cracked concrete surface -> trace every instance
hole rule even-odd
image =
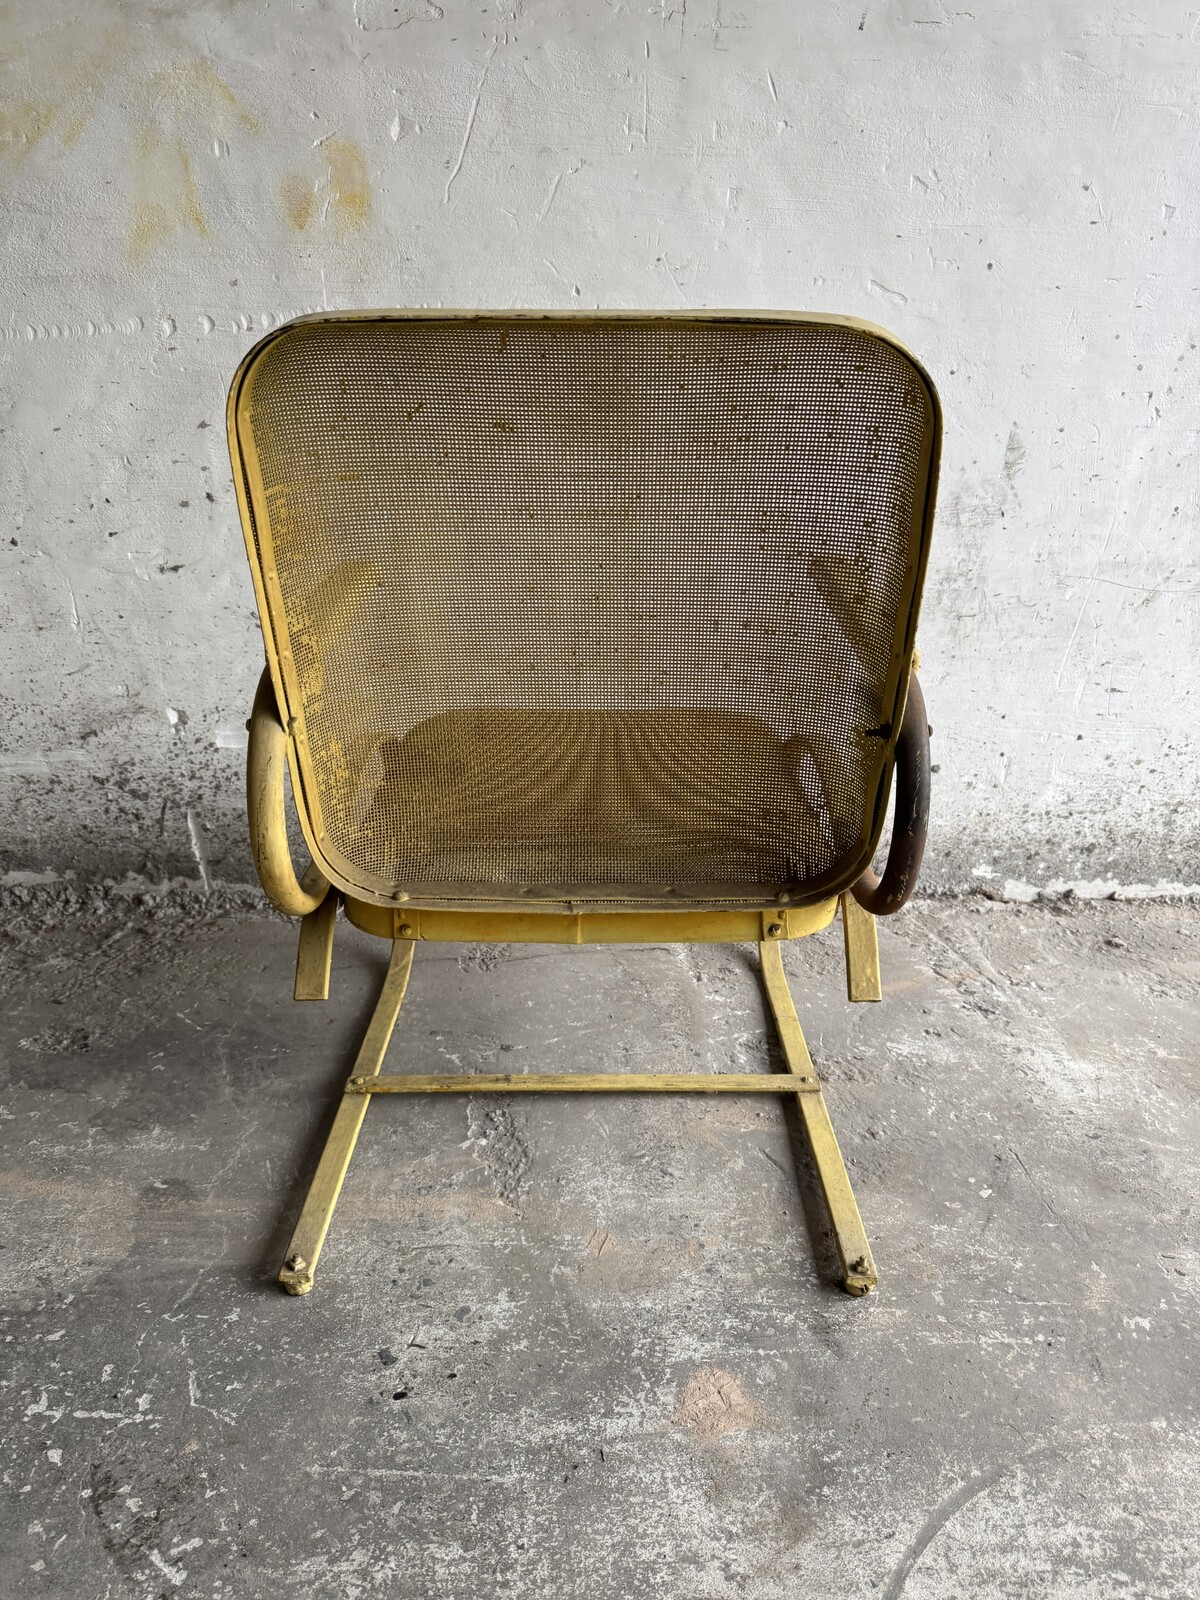
[[[1181,1599],[1200,1593],[1196,1363],[1200,1276],[1194,1193],[1200,921],[1195,906],[922,901],[882,931],[885,1004],[845,1004],[837,929],[787,948],[785,959],[876,1251],[882,1287],[864,1302],[836,1292],[820,1205],[793,1167],[794,1126],[775,1103],[748,1099],[387,1101],[372,1106],[310,1298],[289,1301],[271,1283],[331,1105],[382,974],[386,948],[340,925],[331,1002],[302,1008],[289,1000],[294,930],[239,896],[175,897],[50,889],[10,894],[0,930],[3,1179],[4,1499],[0,1595],[62,1597],[584,1597],[943,1600],[966,1596]],[[750,949],[470,949],[420,947],[388,1068],[755,1070],[773,1057]]]

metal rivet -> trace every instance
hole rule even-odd
[[[397,931],[398,937],[410,937],[412,933],[412,927],[409,923],[405,922],[399,925]]]
[[[392,895],[392,899],[397,902],[406,902],[409,898],[408,892],[401,889],[396,889]]]
[[[779,892],[776,897],[777,903],[783,905],[789,905],[791,898],[790,893],[786,892]]]
[[[781,924],[777,923],[771,923],[768,928],[768,933],[770,937],[777,938],[781,936],[783,932],[783,928]]]

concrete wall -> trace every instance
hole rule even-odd
[[[382,305],[802,307],[860,314],[890,326],[924,357],[941,388],[947,420],[943,494],[921,637],[939,769],[931,880],[947,885],[1104,879],[1128,884],[1200,878],[1197,812],[1197,485],[1196,12],[1163,3],[993,3],[972,13],[935,0],[797,5],[794,0],[528,1],[397,0],[69,4],[42,0],[3,13],[10,64],[0,120],[0,189],[4,203],[2,658],[6,683],[0,835],[9,869],[250,878],[242,815],[243,724],[261,661],[257,619],[233,501],[223,430],[223,392],[240,356],[262,331],[304,309]]]

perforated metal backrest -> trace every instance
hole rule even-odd
[[[933,502],[939,422],[933,387],[912,359],[880,331],[828,318],[374,314],[303,319],[267,337],[244,362],[230,394],[230,438],[245,530],[280,708],[294,735],[293,776],[304,832],[319,864],[347,893],[378,902],[406,893],[414,904],[760,905],[829,895],[861,872],[879,835],[912,647]]]

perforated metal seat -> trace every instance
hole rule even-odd
[[[374,842],[386,877],[414,886],[419,898],[465,888],[475,899],[517,889],[538,896],[652,904],[698,891],[727,892],[732,884],[751,899],[766,886],[811,875],[806,862],[825,856],[829,844],[792,754],[759,719],[744,714],[691,711],[546,712],[473,710],[441,713],[379,751],[382,772],[359,835]]]
[[[873,911],[893,910],[911,892],[923,836],[928,761],[901,739],[907,701],[910,743],[925,717],[909,673],[933,508],[940,423],[933,387],[915,361],[882,331],[843,319],[797,316],[369,313],[305,318],[267,336],[245,360],[230,392],[230,435],[241,510],[267,644],[268,672],[256,708],[250,791],[252,830],[263,884],[281,908],[311,917],[301,951],[325,952],[338,896],[357,924],[390,937],[657,938],[789,938],[826,924],[852,885]],[[908,810],[896,838],[909,844],[880,886],[867,876],[899,751]],[[312,869],[299,883],[282,844],[282,761],[285,750]]]

